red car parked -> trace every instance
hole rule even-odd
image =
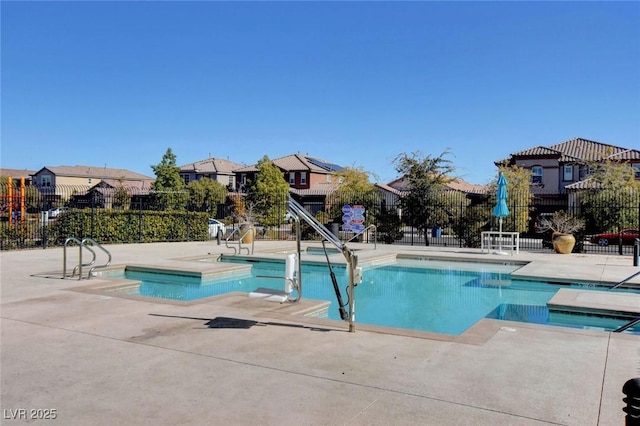
[[[590,238],[590,241],[595,244],[602,246],[613,245],[618,245],[620,236],[623,245],[633,245],[636,238],[640,238],[639,229],[626,229],[622,230],[620,234],[616,233],[603,233],[595,235]]]

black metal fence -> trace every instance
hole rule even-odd
[[[0,249],[5,250],[60,246],[67,237],[91,238],[102,243],[129,243],[171,241],[199,241],[217,238],[208,230],[208,217],[224,221],[228,232],[239,225],[230,202],[220,203],[209,201],[206,197],[195,200],[187,193],[155,193],[134,188],[89,187],[67,186],[44,187],[28,186],[24,188],[0,184]],[[471,195],[453,191],[441,191],[429,196],[427,223],[415,223],[403,208],[400,198],[388,193],[372,192],[364,194],[308,194],[303,197],[294,196],[306,209],[345,241],[364,231],[357,240],[420,246],[425,245],[452,247],[479,247],[481,231],[498,229],[498,219],[490,214],[496,201],[493,194]],[[511,214],[503,219],[502,230],[520,233],[520,249],[528,251],[550,251],[550,244],[545,235],[536,233],[536,222],[541,215],[563,210],[586,219],[586,228],[576,236],[578,241],[576,250],[581,252],[632,255],[634,246],[614,243],[602,245],[602,241],[590,237],[605,232],[618,232],[626,228],[638,229],[640,220],[640,196],[632,193],[612,199],[597,199],[603,205],[594,205],[594,199],[576,197],[570,200],[521,197],[511,194],[508,203]],[[256,210],[269,210],[270,220],[257,220],[258,238],[280,240],[293,239],[292,225],[285,221],[287,193]],[[307,240],[318,237],[303,225],[303,235]]]

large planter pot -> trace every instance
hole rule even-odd
[[[570,254],[575,246],[576,241],[574,236],[570,234],[561,234],[557,233],[552,236],[553,246],[556,253],[565,254]]]
[[[244,224],[240,226],[240,234],[242,243],[252,243],[254,239],[255,235],[255,230],[252,225]]]

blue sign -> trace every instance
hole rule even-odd
[[[364,206],[360,205],[344,205],[342,208],[343,215],[342,218],[343,223],[342,230],[344,232],[352,232],[356,233],[364,231],[365,211]]]

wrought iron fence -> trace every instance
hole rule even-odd
[[[85,187],[58,185],[54,187],[14,186],[9,190],[7,184],[0,184],[0,250],[43,248],[61,245],[66,237],[91,238],[102,243],[128,243],[170,241],[191,241],[215,239],[208,229],[208,218],[215,218],[225,222],[229,234],[238,224],[229,202],[221,203],[200,199],[195,203],[186,192],[158,193],[137,188]],[[498,229],[498,221],[490,214],[496,200],[493,194],[471,195],[453,191],[439,191],[428,196],[426,222],[418,223],[409,215],[398,196],[376,192],[326,195],[309,193],[295,198],[312,214],[345,241],[372,224],[377,226],[358,237],[364,242],[374,240],[373,232],[378,243],[451,247],[479,247],[481,231]],[[606,232],[616,232],[628,228],[638,229],[640,220],[640,198],[636,192],[607,198],[574,197],[570,202],[566,199],[532,199],[526,204],[517,202],[523,198],[512,195],[508,201],[510,215],[503,219],[503,230],[520,234],[520,249],[530,251],[549,251],[550,247],[549,236],[535,232],[539,216],[563,210],[586,219],[587,226],[577,237],[577,250],[589,253],[616,253],[630,255],[633,251],[632,245],[609,244],[603,245],[590,237]],[[258,239],[286,240],[293,238],[292,225],[285,221],[287,193],[278,197],[268,206],[270,221],[264,218],[257,223]],[[361,206],[365,214],[354,217],[344,206]],[[312,231],[302,228],[305,239],[318,238]]]

